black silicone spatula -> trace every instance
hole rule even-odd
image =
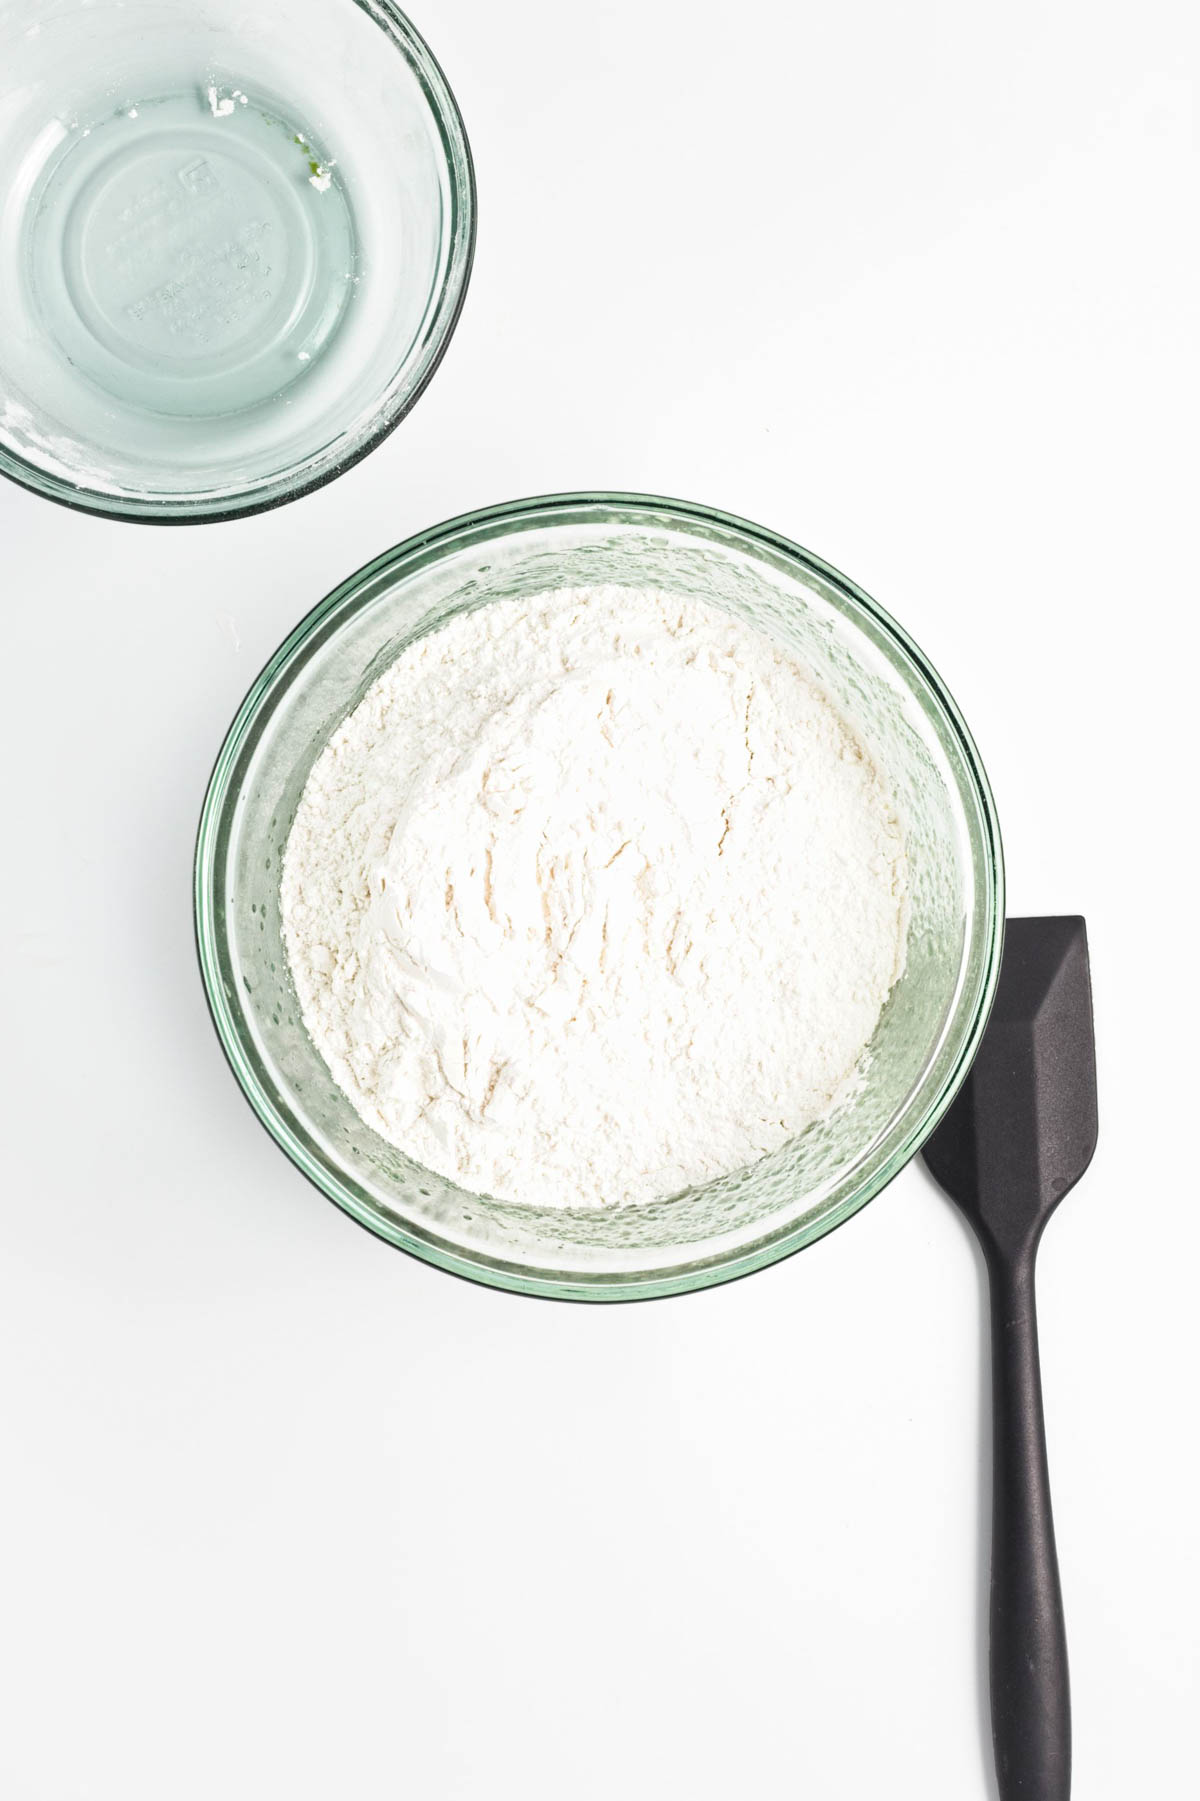
[[[1008,920],[996,1002],[970,1075],[923,1152],[931,1172],[971,1222],[984,1250],[990,1279],[993,1381],[993,1520],[990,1605],[990,1669],[993,1742],[1001,1801],[1068,1801],[1071,1743],[1067,1654],[1046,1455],[1034,1295],[1034,1265],[1040,1235],[1053,1209],[1086,1170],[1097,1140],[1097,1107],[1092,1005],[1085,921],[1070,916]]]

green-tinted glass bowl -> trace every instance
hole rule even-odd
[[[122,520],[181,523],[231,519],[291,501],[339,475],[372,449],[405,417],[435,372],[463,307],[475,241],[475,189],[467,138],[455,99],[428,46],[390,0],[15,0],[0,9],[0,160],[0,473],[68,506]]]
[[[412,538],[350,577],[295,629],[253,685],[221,749],[203,808],[194,875],[200,962],[219,1038],[255,1112],[299,1169],[362,1225],[439,1267],[503,1288],[561,1298],[608,1300],[674,1294],[740,1276],[807,1245],[859,1210],[913,1155],[945,1111],[972,1061],[994,995],[1003,933],[1003,872],[998,826],[986,778],[956,706],[928,662],[895,623],[856,586],[810,553],[755,525],[690,503],[616,494],[536,498],[467,515]],[[594,583],[649,585],[703,598],[741,616],[807,661],[855,724],[893,781],[908,835],[912,890],[906,966],[870,1044],[862,1091],[831,1117],[756,1164],[684,1194],[636,1207],[541,1209],[466,1192],[413,1162],[360,1121],[306,1035],[280,935],[279,864],[302,789],[317,754],[374,680],[408,644],[455,614],[512,595]]]

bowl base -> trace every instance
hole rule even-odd
[[[259,97],[195,84],[124,109],[72,133],[44,170],[29,217],[25,263],[34,311],[77,376],[146,411],[180,417],[219,417],[273,398],[307,374],[333,338],[354,291],[355,243],[352,215],[336,169],[322,160],[307,134]]]

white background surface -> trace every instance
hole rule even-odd
[[[194,827],[213,754],[249,681],[289,627],[346,572],[419,527],[472,506],[539,491],[610,485],[703,499],[777,527],[841,566],[902,620],[945,675],[982,746],[1005,825],[1012,912],[1085,911],[1092,943],[1103,1122],[1095,1165],[1048,1230],[1040,1266],[1043,1370],[1073,1676],[1077,1801],[1175,1800],[1195,1784],[1197,1557],[1194,853],[1196,260],[1190,8],[1181,4],[816,5],[424,1],[417,15],[462,103],[479,168],[479,256],[463,319],[440,375],[409,421],[364,464],[311,499],[254,521],[184,531],[101,524],[4,486],[0,497],[5,825],[0,1427],[3,1433],[0,1790],[15,1801],[258,1801],[671,1798],[964,1801],[993,1794],[983,1692],[981,1496],[987,1493],[981,1267],[965,1228],[917,1166],[832,1239],[745,1283],[671,1302],[605,1310],[527,1302],[453,1281],[373,1241],[299,1178],[254,1121],[216,1047],[193,958],[189,879]]]

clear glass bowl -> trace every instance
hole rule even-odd
[[[194,522],[232,517],[289,501],[337,475],[377,444],[413,404],[437,366],[461,309],[474,248],[475,204],[470,152],[456,103],[427,46],[388,0],[14,0],[0,15],[0,157],[6,175],[0,200],[0,470],[44,496],[115,518]]]
[[[859,1210],[913,1155],[950,1103],[975,1052],[994,993],[1004,925],[1001,844],[986,776],[955,705],[922,653],[860,589],[808,552],[757,526],[690,503],[614,494],[533,499],[464,516],[411,539],[350,577],[294,630],[252,687],[220,752],[202,812],[194,874],[200,963],[220,1041],[256,1113],[300,1170],[364,1226],[433,1264],[503,1288],[563,1298],[616,1299],[672,1294],[742,1275],[808,1244]],[[818,673],[891,776],[907,827],[912,889],[906,968],[878,1023],[861,1092],[834,1115],[754,1165],[682,1195],[631,1208],[544,1210],[466,1192],[409,1160],[365,1125],[336,1086],[305,1032],[280,934],[279,864],[305,779],[329,736],[406,645],[457,613],[512,595],[592,582],[656,586],[723,606],[797,653]]]

